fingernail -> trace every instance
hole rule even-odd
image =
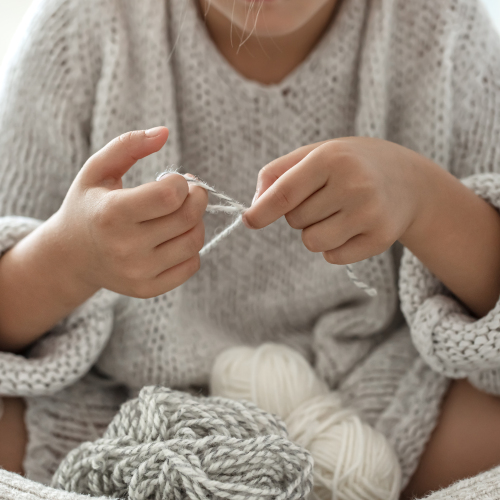
[[[145,135],[150,138],[153,138],[158,136],[164,128],[165,127],[160,126],[158,127],[156,127],[149,129],[145,131]]]

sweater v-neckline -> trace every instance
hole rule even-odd
[[[315,81],[311,76],[320,64],[325,52],[332,48],[339,33],[337,26],[342,24],[342,17],[348,15],[350,2],[342,2],[325,32],[304,60],[298,65],[278,83],[265,84],[244,76],[224,57],[217,47],[200,15],[194,0],[185,0],[184,7],[185,11],[181,16],[196,29],[192,30],[193,41],[200,49],[200,55],[204,61],[210,61],[214,65],[212,69],[217,75],[219,79],[225,82],[232,91],[241,92],[249,97],[260,96],[286,95],[289,90],[297,85],[304,75],[310,74],[304,79],[311,81]]]

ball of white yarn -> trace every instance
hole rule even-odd
[[[310,451],[314,459],[314,496],[319,500],[328,500],[334,498],[338,500],[395,500],[399,497],[401,482],[401,469],[395,453],[383,435],[365,423],[350,409],[341,409],[339,396],[332,394],[322,395],[306,402],[289,415],[285,421],[291,440]]]
[[[315,462],[313,498],[320,500],[332,499],[339,500],[396,500],[400,494],[401,470],[396,455],[384,436],[363,422],[352,410],[343,409],[338,395],[328,391],[326,385],[319,380],[311,366],[298,352],[284,345],[264,344],[257,348],[237,347],[226,350],[216,360],[211,375],[211,394],[233,399],[246,399],[265,410],[278,415],[284,419],[291,439],[311,452]]]
[[[324,383],[318,379],[313,369],[300,353],[284,345],[267,343],[255,348],[244,346],[229,348],[218,356],[213,366],[210,384],[210,391],[212,395],[235,399],[244,399],[252,402],[264,410],[278,415],[284,419],[296,408],[304,402],[318,395],[327,393],[328,389]]]

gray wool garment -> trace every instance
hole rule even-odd
[[[331,27],[307,59],[278,85],[265,86],[241,77],[216,51],[192,0],[38,0],[5,64],[0,90],[0,252],[5,252],[58,209],[71,183],[86,158],[122,132],[164,124],[172,131],[167,145],[160,152],[140,162],[123,178],[126,187],[151,181],[172,162],[247,205],[252,198],[259,169],[269,161],[307,143],[350,135],[379,137],[400,143],[434,160],[495,206],[500,208],[500,41],[479,0],[344,0]],[[500,304],[480,320],[473,319],[416,258],[406,251],[400,264],[396,248],[354,266],[358,277],[379,291],[373,299],[351,284],[343,267],[333,266],[304,248],[299,234],[281,220],[262,230],[252,232],[241,226],[203,259],[200,271],[181,287],[149,301],[128,298],[102,290],[40,340],[24,356],[0,352],[0,395],[26,396],[29,440],[25,465],[27,479],[0,471],[0,499],[84,499],[30,481],[48,483],[64,455],[84,441],[99,439],[123,401],[146,385],[156,384],[181,389],[206,385],[214,357],[229,345],[285,342],[303,352],[333,389],[369,423],[386,435],[401,461],[404,485],[410,478],[436,422],[449,377],[466,378],[482,390],[500,395]],[[430,498],[479,499],[499,498],[500,473],[497,469],[456,484]],[[229,222],[224,214],[205,216],[207,240]],[[402,324],[397,294],[408,325]]]

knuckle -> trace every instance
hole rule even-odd
[[[294,229],[303,229],[305,226],[303,219],[299,212],[298,212],[294,210],[290,212],[285,216],[285,217],[289,225]]]
[[[144,136],[144,131],[130,131],[120,135],[116,140],[125,150],[130,157],[137,161],[139,158],[134,155],[133,150],[133,146],[135,141],[142,136]]]
[[[280,159],[275,159],[260,169],[258,176],[260,178],[275,178],[277,179],[276,175],[273,172],[275,167],[278,163]]]
[[[314,161],[322,164],[327,163],[331,163],[332,159],[332,154],[340,154],[336,152],[340,149],[329,144],[334,144],[333,140],[332,143],[326,143],[313,150],[310,154]]]
[[[305,247],[310,251],[315,253],[320,251],[319,244],[317,237],[312,230],[303,230],[302,233],[302,240]]]
[[[204,213],[208,204],[208,194],[206,190],[201,188],[198,188],[193,191],[193,199],[200,218]]]
[[[178,188],[175,183],[165,183],[160,192],[161,194],[161,201],[165,206],[170,207],[178,208],[181,204],[183,200],[181,199],[180,192]]]
[[[337,157],[338,156],[347,161],[351,160],[357,157],[355,149],[350,141],[345,139],[337,139],[329,141],[319,148],[317,149],[322,149],[325,151],[329,151],[329,155],[333,152]]]
[[[323,257],[325,261],[331,264],[340,264],[338,260],[338,252],[332,250],[328,250],[330,251],[323,252]]]
[[[205,229],[204,224],[202,221],[197,227],[197,234],[196,238],[197,248],[197,254],[203,248],[205,241]]]
[[[94,219],[96,226],[104,230],[108,230],[110,228],[114,225],[116,221],[117,211],[115,202],[111,196],[107,196],[106,198],[99,203],[94,212]]]
[[[372,172],[358,159],[351,160],[350,169],[346,172],[345,185],[345,189],[357,196],[367,200],[374,198],[378,192],[375,179]]]
[[[199,252],[203,246],[203,241],[199,231],[194,227],[189,233],[186,238],[185,243],[185,255],[192,257],[199,253]]]
[[[276,205],[281,209],[286,209],[290,204],[290,195],[286,191],[286,190],[281,187],[277,187],[273,184],[270,189],[271,191],[272,197]]]
[[[186,264],[187,271],[188,275],[189,278],[198,272],[201,266],[201,260],[199,256],[200,255],[195,255],[195,256],[188,260]]]
[[[121,239],[117,239],[110,243],[110,252],[121,264],[126,263],[130,260],[131,250],[129,243]]]
[[[133,132],[129,131],[120,135],[116,140],[123,147],[128,150],[130,147],[133,140]]]
[[[335,265],[345,265],[350,263],[350,261],[347,257],[346,253],[341,249],[333,249],[335,250],[330,250],[326,252],[323,252],[323,256],[326,262]]]
[[[183,214],[185,223],[190,227],[191,227],[197,223],[201,215],[200,205],[193,202],[189,203],[185,203],[183,209]]]

